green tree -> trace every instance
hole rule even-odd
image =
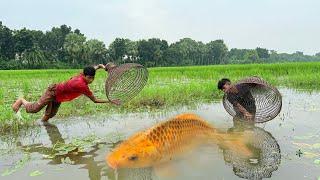
[[[242,49],[232,48],[228,53],[227,57],[231,63],[244,63],[245,61],[245,54],[250,50],[246,49]]]
[[[168,49],[168,45],[167,41],[158,39],[159,38],[151,38],[153,39],[143,40],[139,41],[137,44],[138,51],[138,55],[139,63],[143,64],[147,66],[155,66],[163,64],[164,60],[164,54],[167,49]]]
[[[210,64],[225,64],[227,59],[226,58],[228,51],[228,49],[226,45],[225,45],[223,40],[216,40],[208,43],[206,45],[208,49],[208,56]]]
[[[207,54],[208,50],[206,46],[201,42],[196,42],[196,41],[189,38],[185,38],[181,39],[177,42],[170,45],[169,48],[165,54],[165,57],[166,65],[172,66],[170,65],[199,65],[208,64],[207,60],[208,58]]]
[[[180,40],[176,43],[172,45],[177,47],[181,53],[179,54],[183,56],[179,58],[181,60],[179,64],[184,65],[188,65],[201,64],[201,60],[204,48],[206,47],[201,43],[196,41],[189,38],[184,38]]]
[[[127,42],[126,40],[126,56],[125,61],[128,62],[137,62],[138,60],[138,50],[137,43],[136,41],[132,41],[128,40]]]
[[[49,60],[56,61],[67,61],[66,56],[66,52],[64,48],[65,40],[65,39],[68,34],[72,32],[71,29],[71,27],[69,27],[66,25],[62,25],[59,27],[54,27],[50,30],[52,31],[47,31],[45,34],[41,44],[40,47],[46,54]]]
[[[298,56],[303,56],[304,55],[303,52],[299,51],[296,51],[294,54]]]
[[[63,46],[67,53],[68,57],[70,57],[69,63],[73,64],[74,66],[77,62],[77,64],[81,65],[85,64],[85,52],[84,44],[86,40],[86,37],[74,33],[70,33],[66,36],[65,41],[64,46]]]
[[[259,58],[258,54],[256,50],[250,50],[248,51],[247,51],[244,58],[247,60],[249,61],[247,62],[255,63],[259,62]]]
[[[266,59],[270,57],[269,51],[267,49],[258,47],[257,46],[256,50],[258,54],[259,58]]]
[[[108,52],[108,57],[112,60],[110,61],[118,62],[122,62],[122,61],[126,54],[127,49],[126,45],[127,45],[126,41],[128,41],[128,40],[121,38],[117,38],[109,45]]]
[[[0,23],[0,60],[2,59],[11,60],[9,59],[14,59],[15,54],[14,47],[14,39],[11,30],[5,26],[3,26],[1,20]]]
[[[45,59],[43,55],[43,51],[39,47],[41,43],[42,39],[44,35],[42,31],[29,30],[25,28],[23,28],[23,29],[15,31],[13,37],[15,42],[15,46],[14,48],[16,52],[17,56],[17,64],[24,64],[29,68],[33,68],[37,65],[40,65],[45,63],[43,62]]]
[[[182,61],[183,63],[183,55],[181,50],[180,52],[180,46],[175,44],[171,44],[168,49],[164,52],[164,59],[165,59],[163,63],[164,66],[176,66],[181,64]]]
[[[22,54],[21,58],[21,62],[23,66],[31,69],[36,68],[48,67],[47,66],[45,61],[45,57],[43,51],[42,51],[38,48],[32,48],[34,49],[27,50]]]
[[[75,29],[74,32],[76,34],[84,36],[85,35],[81,33],[79,29]]]
[[[86,41],[84,47],[85,48],[86,60],[89,64],[93,64],[106,63],[106,58],[107,50],[104,43],[101,41],[94,39],[90,40]]]
[[[28,30],[25,28],[23,28],[23,29],[15,31],[14,34],[15,47],[13,48],[15,49],[17,54],[18,54],[20,57],[23,52],[31,50],[34,46],[35,43],[32,31]]]

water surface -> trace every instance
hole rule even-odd
[[[204,179],[261,179],[265,178],[276,179],[318,179],[320,175],[320,125],[319,121],[320,113],[320,94],[287,89],[279,89],[283,96],[283,107],[281,113],[273,120],[263,124],[258,124],[254,127],[250,127],[257,137],[255,141],[251,142],[250,147],[258,152],[256,156],[248,160],[244,160],[231,153],[222,150],[218,147],[208,145],[197,148],[187,157],[164,164],[160,167],[153,167],[141,169],[123,169],[116,172],[109,168],[105,162],[105,156],[120,141],[136,132],[150,127],[159,122],[181,113],[190,112],[197,114],[218,128],[229,132],[240,130],[223,108],[222,103],[202,104],[196,107],[182,107],[170,112],[107,115],[98,117],[93,116],[64,119],[54,119],[50,122],[55,126],[37,126],[20,132],[18,136],[8,134],[0,137],[0,175],[0,179],[40,179],[55,180],[59,178],[67,179],[67,178],[80,180],[85,179],[97,180],[102,179]],[[84,138],[93,134],[103,141],[90,148],[87,152],[76,155],[67,155],[71,162],[65,162],[61,156],[51,159],[44,158],[52,151],[52,146],[58,142],[68,143],[77,138]],[[15,170],[10,175],[5,174],[6,169]]]

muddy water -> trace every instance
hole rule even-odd
[[[205,104],[190,108],[182,107],[171,112],[149,113],[117,115],[108,115],[97,117],[87,117],[63,119],[55,119],[51,121],[53,125],[47,126],[36,126],[31,129],[21,131],[18,136],[6,135],[0,137],[0,179],[45,179],[49,180],[64,179],[75,179],[79,180],[86,179],[96,180],[103,179],[221,179],[261,179],[265,178],[276,179],[310,179],[314,180],[320,178],[320,94],[286,89],[280,89],[283,96],[283,107],[281,113],[272,121],[249,128],[254,132],[256,139],[247,146],[256,151],[256,156],[249,159],[242,159],[227,151],[222,150],[215,146],[206,145],[198,148],[186,157],[155,167],[140,169],[125,169],[115,172],[108,167],[104,160],[106,155],[119,141],[140,130],[150,127],[156,123],[181,113],[188,112],[196,113],[217,127],[226,131],[238,131],[242,129],[239,125],[234,124],[233,120],[225,111],[221,103]],[[101,143],[97,144],[84,153],[67,155],[71,162],[62,160],[61,155],[49,160],[45,157],[52,151],[52,146],[58,142],[69,143],[75,138],[84,138],[93,134],[101,139]]]

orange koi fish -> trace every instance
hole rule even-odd
[[[150,167],[170,160],[177,155],[187,151],[204,142],[203,140],[213,142],[222,148],[228,148],[241,155],[245,156],[249,156],[253,153],[245,146],[242,134],[229,134],[218,132],[216,129],[196,115],[192,114],[182,114],[159,124],[147,130],[135,134],[117,146],[110,154],[106,156],[106,161],[108,165],[114,169],[123,168],[137,168]]]

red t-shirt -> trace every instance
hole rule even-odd
[[[56,100],[57,102],[61,102],[70,101],[78,97],[83,94],[87,96],[92,96],[92,93],[89,88],[87,83],[84,78],[84,76],[85,75],[81,74],[71,78],[71,79],[65,82],[57,84],[56,87]]]

